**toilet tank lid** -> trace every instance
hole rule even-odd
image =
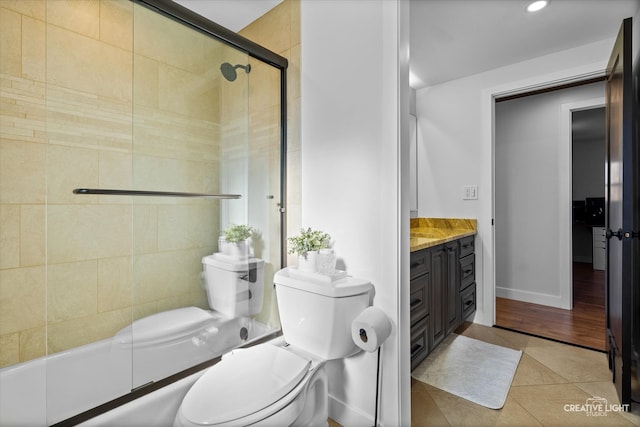
[[[211,312],[195,307],[185,307],[161,312],[136,320],[130,325],[122,329],[116,334],[114,338],[119,344],[128,345],[145,345],[157,343],[170,342],[196,333],[201,329],[208,326],[213,326],[215,322],[215,318]]]
[[[374,290],[373,285],[367,280],[349,276],[337,281],[324,284],[318,283],[311,280],[305,280],[297,276],[292,276],[289,271],[289,268],[285,268],[278,271],[274,277],[274,284],[280,285],[334,298],[346,297],[358,295],[365,293],[372,293]]]
[[[215,253],[211,255],[203,257],[202,262],[203,264],[212,266],[229,271],[235,272],[246,271],[251,268],[263,268],[264,260],[257,258],[238,259],[227,255],[218,253]]]
[[[194,384],[185,397],[181,406],[182,415],[191,422],[201,425],[211,425],[227,423],[254,413],[263,409],[281,399],[298,385],[308,372],[312,362],[279,346],[267,343],[245,349],[237,349],[224,356],[220,362],[212,367]]]

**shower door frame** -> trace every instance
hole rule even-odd
[[[232,47],[279,70],[280,74],[280,197],[278,206],[280,217],[280,263],[282,267],[286,266],[287,257],[286,242],[286,195],[287,187],[286,183],[287,145],[287,59],[224,27],[203,17],[171,0],[130,0],[133,4],[138,4],[211,37]],[[210,360],[197,365],[153,383],[143,385],[127,394],[55,424],[51,427],[73,426],[100,415],[182,379],[211,366],[221,360],[221,355]],[[253,346],[272,339],[282,333],[278,331],[246,346]]]
[[[280,220],[280,262],[282,267],[286,266],[287,256],[285,232],[286,228],[286,196],[287,132],[287,74],[288,60],[274,52],[190,10],[171,0],[129,0],[132,2],[143,6],[171,19],[181,23],[243,52],[252,57],[272,66],[280,71],[280,148],[281,152],[280,159],[280,200],[279,204]]]

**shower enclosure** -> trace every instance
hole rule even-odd
[[[2,34],[0,69],[2,84],[0,159],[0,388],[0,421],[11,424],[22,403],[28,423],[51,426],[115,399],[125,400],[212,362],[226,350],[277,333],[280,327],[271,277],[285,263],[284,232],[286,125],[286,59],[167,0],[42,0],[27,2],[1,2]],[[257,315],[230,319],[209,310],[203,279],[202,258],[218,251],[218,240],[225,227],[244,224],[255,229],[250,242],[252,256],[264,261],[263,307]],[[156,343],[174,345],[172,352],[154,351]]]

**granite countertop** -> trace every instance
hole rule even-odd
[[[437,218],[411,218],[410,241],[410,250],[411,252],[436,246],[465,237],[475,235],[477,231],[477,220],[473,219]]]

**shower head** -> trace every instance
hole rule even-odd
[[[247,74],[250,72],[251,68],[250,64],[244,65],[238,64],[234,66],[229,63],[225,62],[225,63],[221,64],[220,70],[224,77],[229,81],[233,81],[237,78],[237,74],[236,69],[241,68],[245,70]]]

